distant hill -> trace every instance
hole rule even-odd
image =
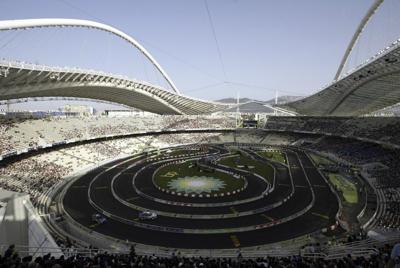
[[[223,98],[225,99],[216,100],[217,102],[226,103],[232,103],[236,104],[237,102],[237,98]],[[254,101],[254,100],[247,98],[239,98],[239,103],[245,103],[250,101]]]
[[[264,106],[265,105],[264,103],[254,102],[250,102],[246,103],[243,103],[239,105],[239,110],[242,113],[266,113],[270,114],[274,113],[274,110],[271,108]],[[238,105],[223,111],[225,112],[229,112],[233,113],[237,111],[237,109]]]
[[[293,101],[303,98],[303,96],[279,96],[278,99],[278,104],[282,104]],[[275,102],[275,98],[265,101],[261,100],[257,100],[246,98],[239,98],[239,103],[244,103],[253,101],[267,104],[274,104]],[[218,102],[227,103],[231,103],[235,104],[237,103],[237,99],[235,98],[223,98],[225,99],[215,100]]]
[[[279,96],[278,99],[278,104],[283,104],[294,101],[298,100],[304,97],[305,96],[293,96],[286,95],[282,96]],[[275,98],[274,98],[265,102],[265,103],[270,104],[274,104],[275,102]]]

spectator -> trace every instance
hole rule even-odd
[[[391,254],[391,258],[395,265],[395,268],[400,268],[400,243],[396,243],[398,244],[395,244],[392,250]]]

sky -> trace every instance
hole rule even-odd
[[[290,0],[167,0],[17,0],[0,0],[0,20],[36,18],[71,18],[92,20],[108,24],[130,35],[142,44],[163,67],[183,94],[199,98],[211,100],[237,96],[265,100],[273,98],[277,90],[280,95],[311,95],[332,81],[344,51],[361,19],[372,4],[372,0]],[[0,58],[26,61],[41,64],[84,68],[109,72],[167,87],[166,83],[143,55],[122,40],[104,32],[77,28],[52,28],[45,29],[10,31],[0,32]],[[400,9],[400,5],[397,0],[387,0],[376,15],[349,61],[355,66],[397,38],[399,22],[396,15]]]

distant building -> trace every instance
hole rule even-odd
[[[249,102],[241,103],[239,105],[214,114],[218,115],[219,114],[227,116],[234,116],[239,112],[238,126],[249,127],[254,128],[264,125],[267,117],[275,115],[282,115],[278,113],[272,108],[268,104],[257,101],[247,101]]]
[[[7,118],[43,118],[53,116],[64,116],[64,113],[59,111],[51,111],[53,110],[43,111],[32,110],[10,111],[0,110],[0,116],[3,116]]]
[[[104,113],[107,117],[123,117],[138,116],[155,115],[152,113],[146,112],[135,109],[130,109],[132,110],[105,110]]]
[[[72,104],[68,104],[64,106],[61,110],[66,116],[90,116],[94,114],[94,108],[90,106],[86,105],[78,105]]]

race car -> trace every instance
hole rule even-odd
[[[97,223],[98,224],[102,224],[106,222],[107,220],[104,216],[99,213],[96,213],[92,215],[92,221]]]
[[[139,219],[142,220],[153,220],[157,218],[157,214],[154,212],[148,211],[144,211],[139,213]]]

